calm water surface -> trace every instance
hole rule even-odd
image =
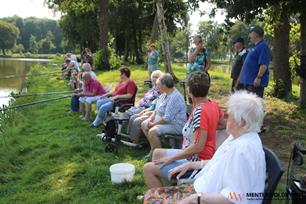
[[[8,95],[12,92],[18,92],[24,87],[25,81],[25,75],[29,72],[31,67],[38,63],[45,64],[50,60],[46,59],[41,59],[21,58],[0,58],[0,106],[1,108],[3,104],[7,104],[10,99],[11,98],[7,98],[3,97]]]

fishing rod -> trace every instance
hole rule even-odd
[[[62,99],[74,96],[76,94],[69,94],[71,95],[67,95],[59,97],[43,100],[38,101],[24,104],[13,106],[0,108],[0,112],[5,111],[11,109],[21,108],[23,107],[39,104],[53,101]]]
[[[33,74],[19,75],[9,75],[0,77],[0,79],[8,79],[21,77],[34,76],[40,76],[44,75],[55,74],[62,73],[62,71],[57,71],[53,72],[49,72],[37,74]]]
[[[61,92],[52,92],[40,93],[36,93],[20,94],[13,94],[6,96],[0,96],[0,98],[11,98],[11,97],[15,98],[20,97],[35,96],[53,95],[61,94],[74,93],[74,91],[65,91]]]

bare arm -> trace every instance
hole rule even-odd
[[[219,194],[202,194],[200,198],[200,203],[203,204],[231,204],[231,202],[226,198],[223,195]],[[188,197],[178,202],[178,204],[197,204],[198,202],[198,196],[197,194],[193,194]]]
[[[210,69],[212,62],[211,63],[211,58],[209,57],[207,57],[207,64],[205,66],[204,71],[206,71],[206,72]]]
[[[261,80],[263,76],[267,69],[267,66],[263,64],[261,64],[259,70],[259,71],[256,78],[255,79],[253,85],[255,87],[259,87],[261,82]]]

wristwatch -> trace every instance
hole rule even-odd
[[[198,194],[197,199],[197,200],[198,202],[196,203],[201,204],[201,199],[202,193],[198,193],[197,196]]]
[[[262,76],[258,76],[255,78],[262,79]]]

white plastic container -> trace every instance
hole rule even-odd
[[[135,172],[135,166],[131,164],[127,163],[116,163],[118,164],[111,165],[109,169],[110,170],[111,178],[112,183],[121,183],[125,181],[131,182],[133,179]]]

